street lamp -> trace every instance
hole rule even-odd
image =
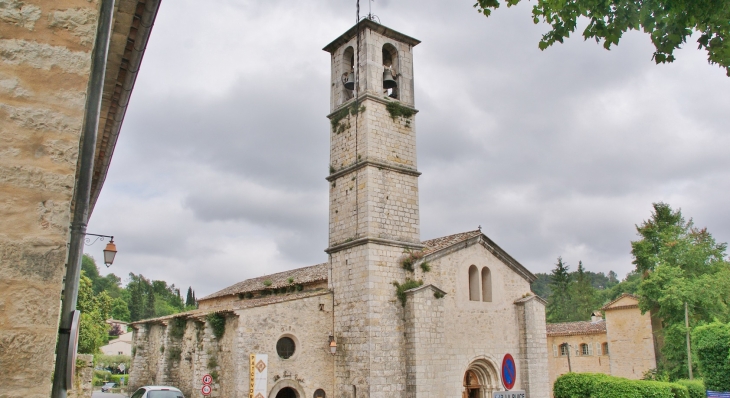
[[[116,246],[114,243],[114,237],[112,236],[87,233],[87,236],[96,236],[97,238],[92,241],[91,239],[87,237],[85,241],[86,246],[94,244],[98,240],[104,241],[106,237],[107,238],[111,239],[103,251],[104,255],[104,262],[107,267],[110,267],[113,263],[115,256],[117,252]]]
[[[337,354],[336,353],[337,345],[333,335],[330,335],[329,338],[329,345],[330,353],[333,355]]]

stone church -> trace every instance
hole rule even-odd
[[[535,276],[479,230],[422,241],[420,232],[413,65],[413,49],[419,41],[366,18],[323,48],[331,54],[330,111],[331,165],[327,180],[330,193],[328,248],[326,263],[242,281],[201,299],[197,310],[134,323],[134,348],[130,387],[156,384],[175,385],[189,397],[315,398],[410,397],[454,398],[491,397],[495,391],[523,390],[529,398],[549,398],[548,360],[544,301],[529,291]],[[514,357],[514,366],[507,365],[508,381],[502,375],[507,353]]]

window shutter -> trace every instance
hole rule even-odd
[[[593,344],[588,344],[588,355],[591,356],[593,355]]]
[[[596,345],[596,355],[601,357],[602,353],[601,343],[595,343]]]
[[[558,349],[557,345],[554,344],[553,347],[553,356],[556,357],[558,356]]]

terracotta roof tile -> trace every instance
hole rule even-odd
[[[200,299],[200,301],[231,295],[262,290],[265,289],[271,289],[285,287],[290,285],[289,278],[293,279],[293,283],[298,284],[304,284],[323,281],[327,281],[328,269],[328,263],[324,263],[316,265],[305,267],[245,280]],[[271,285],[267,286],[263,282],[269,280],[271,281]]]
[[[548,336],[566,336],[577,335],[600,334],[606,333],[606,325],[605,320],[600,320],[596,322],[585,321],[547,324],[546,327]]]
[[[453,245],[466,240],[480,235],[482,231],[476,230],[473,231],[465,232],[446,236],[429,240],[423,241],[422,243],[425,247],[423,251],[424,256],[446,248]]]

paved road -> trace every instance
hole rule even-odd
[[[92,393],[92,398],[127,398],[127,395],[122,394],[104,393],[102,393],[97,391]]]

